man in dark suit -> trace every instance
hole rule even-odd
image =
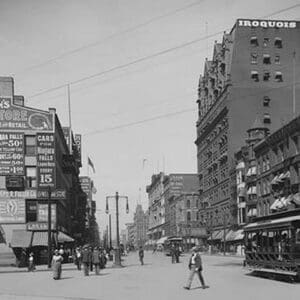
[[[196,274],[197,273],[203,289],[207,288],[209,287],[205,285],[204,279],[202,275],[202,260],[200,254],[200,248],[198,247],[193,247],[192,250],[192,254],[189,261],[189,268],[190,272],[188,280],[186,286],[183,287],[188,290],[190,289],[195,273]]]

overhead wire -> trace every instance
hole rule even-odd
[[[159,51],[150,55],[145,56],[126,63],[115,66],[103,71],[92,74],[81,78],[76,80],[70,81],[61,85],[41,91],[26,98],[31,99],[49,92],[64,88],[68,85],[73,85],[92,79],[96,77],[102,76],[118,70],[123,69],[136,64],[149,60],[177,50],[184,48],[199,42],[216,36],[225,32],[223,30],[210,34],[211,35],[206,35],[190,41]],[[295,5],[276,11],[267,16],[264,16],[264,18],[275,15],[284,11],[290,10],[300,6],[300,3]]]
[[[141,28],[145,27],[155,22],[163,19],[177,14],[183,11],[201,4],[205,0],[199,0],[194,2],[193,2],[184,6],[177,8],[168,12],[164,14],[159,15],[150,19],[146,21],[120,31],[112,34],[102,39],[77,48],[63,53],[59,55],[44,61],[44,62],[26,68],[20,72],[23,73],[35,69],[39,68],[48,64],[62,59],[66,57],[80,52],[84,50],[98,46],[108,41],[128,33],[136,31]],[[19,73],[14,74],[15,76]]]

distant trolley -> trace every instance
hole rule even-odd
[[[254,222],[249,224],[244,227],[245,237],[245,265],[252,271],[260,275],[266,276],[270,278],[274,278],[282,277],[287,278],[292,281],[299,281],[300,277],[300,209],[284,212],[256,218]]]

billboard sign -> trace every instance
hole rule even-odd
[[[70,128],[68,127],[62,127],[63,132],[67,146],[68,146],[69,149],[70,147]]]
[[[5,199],[1,198],[0,201],[0,224],[11,223],[25,223],[25,215],[26,217],[25,210],[25,199]]]
[[[0,130],[28,130],[49,131],[54,132],[54,115],[48,112],[43,111],[26,107],[14,105],[12,99],[8,97],[0,97]]]
[[[82,159],[82,138],[81,134],[75,134],[75,138],[74,136],[76,147],[77,145],[78,155],[78,160],[81,165]]]
[[[8,132],[1,132],[0,135],[0,175],[17,175],[24,176],[24,134],[20,132],[14,132],[16,133]]]
[[[40,188],[44,188],[49,186],[51,187],[55,187],[56,173],[55,175],[56,170],[55,165],[55,141],[54,134],[48,133],[39,133],[36,135],[37,141],[37,152],[38,186]]]
[[[37,221],[40,222],[48,222],[48,204],[46,204],[38,203],[37,214]],[[51,223],[56,224],[56,204],[51,204]]]
[[[88,197],[89,198],[91,194],[91,181],[89,177],[85,176],[79,178],[80,180],[80,184],[83,191]]]

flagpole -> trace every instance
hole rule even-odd
[[[87,157],[87,175],[89,178],[89,169],[88,156]]]
[[[71,155],[72,153],[72,130],[71,113],[71,107],[70,90],[70,84],[68,84],[67,87],[68,102],[68,106],[69,122],[69,129],[70,141],[69,145],[70,149],[69,150]]]

